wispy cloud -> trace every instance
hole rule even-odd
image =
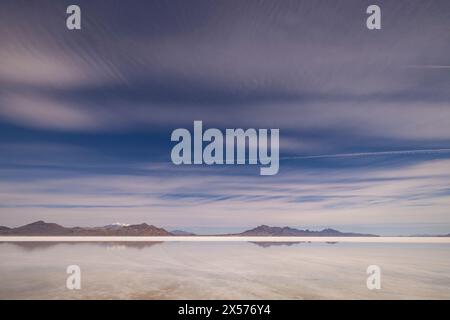
[[[413,65],[411,66],[407,66],[411,68],[424,69],[450,69],[450,65]]]
[[[281,157],[280,160],[296,160],[309,159],[332,158],[360,157],[382,156],[401,155],[411,155],[434,154],[439,154],[450,153],[450,148],[444,148],[442,149],[424,149],[406,150],[388,151],[368,152],[352,153],[330,154],[317,155],[303,156],[297,156]]]
[[[157,224],[183,227],[198,226],[210,227],[215,226],[240,227],[263,223],[279,225],[301,225],[305,226],[324,225],[344,225],[353,230],[355,226],[385,223],[400,224],[429,224],[438,223],[449,224],[448,207],[450,203],[450,174],[450,160],[435,160],[399,168],[383,168],[368,170],[340,169],[323,171],[319,169],[298,170],[290,168],[275,179],[267,180],[254,176],[207,175],[199,179],[195,172],[179,175],[177,169],[169,165],[164,168],[159,165],[159,171],[166,171],[165,175],[156,176],[152,175],[91,175],[55,178],[33,176],[32,181],[4,181],[0,185],[1,220],[12,224],[25,223],[40,217],[68,224],[104,224],[116,219],[130,223],[145,221]]]

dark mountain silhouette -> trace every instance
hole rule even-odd
[[[47,223],[43,221],[38,221],[36,222],[15,228],[0,227],[0,235],[25,236],[170,236],[172,234],[164,229],[160,228],[144,223],[135,225],[117,226],[111,226],[88,228],[79,227],[69,228],[53,223]]]
[[[11,233],[15,235],[62,235],[66,233],[68,229],[65,228],[57,224],[53,223],[47,223],[43,221],[39,221],[19,227],[9,229],[6,233]]]
[[[149,225],[145,223],[132,225],[113,224],[100,227],[79,227],[67,228],[55,223],[49,223],[42,221],[39,221],[15,228],[0,226],[0,236],[194,236],[196,234],[180,230],[175,230],[171,232],[153,225]],[[262,236],[285,237],[289,236],[308,237],[377,237],[379,235],[343,232],[329,228],[318,231],[305,230],[288,227],[273,227],[265,225],[260,226],[237,234],[223,234],[219,236]],[[450,234],[442,235],[417,235],[414,237],[450,237]]]
[[[170,231],[172,235],[179,236],[194,236],[197,234],[181,230],[173,230],[171,231]]]
[[[299,236],[303,237],[310,236],[318,236],[341,237],[377,237],[378,235],[369,234],[351,233],[347,233],[336,230],[330,228],[319,231],[304,230],[287,227],[273,227],[265,225],[261,225],[253,229],[245,231],[235,235],[244,236]]]

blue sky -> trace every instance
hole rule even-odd
[[[365,27],[366,9],[373,1],[99,1],[76,1],[82,12],[82,31],[68,31],[65,27],[65,8],[74,1],[19,1],[5,0],[0,6],[0,225],[16,226],[38,220],[46,220],[68,225],[101,225],[113,222],[134,223],[145,222],[169,228],[178,228],[201,232],[236,231],[260,224],[285,225],[308,228],[335,227],[343,230],[373,232],[384,234],[441,233],[450,231],[450,54],[450,4],[446,1],[377,1],[382,10],[382,30],[370,31]],[[171,131],[181,127],[192,129],[193,120],[202,120],[204,127],[231,128],[280,128],[280,172],[277,176],[261,177],[256,166],[175,166],[170,163]],[[393,151],[430,149],[439,151],[385,153]]]

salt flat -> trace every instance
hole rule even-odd
[[[450,244],[386,243],[375,244],[334,242],[330,243],[285,242],[281,243],[265,242],[159,242],[0,242],[0,299],[314,299],[450,299]],[[82,290],[66,290],[67,266],[77,264],[82,269]],[[382,290],[367,290],[367,266],[377,264],[382,270]]]
[[[286,237],[254,236],[250,237],[230,236],[156,236],[152,237],[140,236],[131,237],[123,236],[111,236],[109,237],[95,236],[6,236],[0,237],[0,242],[339,242],[362,243],[450,243],[450,237]]]

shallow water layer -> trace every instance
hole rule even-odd
[[[0,299],[131,299],[135,298],[150,299],[450,299],[450,244],[318,243],[180,242],[154,242],[150,243],[0,243]],[[66,289],[66,268],[70,265],[78,265],[81,269],[81,290]],[[381,290],[368,290],[366,284],[368,265],[378,265],[381,269]]]

